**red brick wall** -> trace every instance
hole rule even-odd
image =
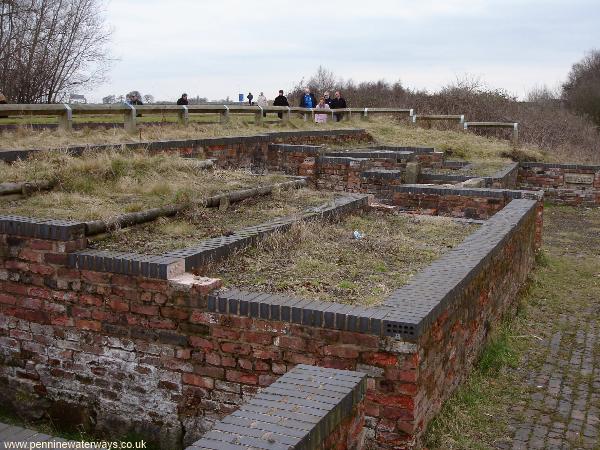
[[[65,251],[82,245],[2,236],[0,241],[4,258],[0,264],[0,343],[2,359],[0,367],[0,399],[25,413],[49,411],[52,403],[63,403],[61,414],[52,417],[58,423],[82,407],[95,418],[95,430],[127,431],[132,428],[168,445],[179,441],[185,429],[187,444],[199,437],[216,420],[231,412],[260,386],[266,386],[296,364],[301,363],[354,370],[358,363],[382,373],[377,379],[397,378],[397,370],[416,370],[413,357],[385,351],[385,339],[375,336],[202,312],[206,307],[206,291],[180,287],[171,282],[64,268]],[[370,381],[370,402],[387,401],[384,394],[376,394],[376,379]]]
[[[364,432],[365,414],[364,401],[355,407],[352,415],[341,423],[323,442],[318,448],[320,450],[360,450],[364,448],[365,440]]]
[[[499,249],[491,260],[473,278],[468,284],[451,302],[429,329],[420,337],[419,346],[423,351],[419,354],[421,359],[417,376],[419,392],[422,396],[415,408],[415,432],[419,434],[439,410],[440,406],[466,378],[487,339],[489,331],[497,327],[502,317],[512,314],[516,308],[517,293],[534,264],[536,215],[531,215],[516,233]]]
[[[448,193],[438,192],[432,188],[429,193],[425,192],[414,193],[410,192],[393,192],[391,203],[406,210],[419,214],[482,220],[488,219],[500,211],[513,199],[509,196],[486,196],[483,189],[481,194],[463,195]],[[531,198],[537,198],[536,228],[535,232],[537,249],[541,248],[542,243],[544,199],[539,193],[531,192]]]
[[[544,189],[546,200],[556,204],[592,206],[600,206],[600,166],[587,166],[535,163],[523,163],[519,169],[517,182],[520,189]],[[581,175],[592,183],[575,183],[571,182],[576,175]]]
[[[393,204],[407,210],[420,214],[435,215],[460,218],[481,219],[487,219],[495,214],[503,208],[510,200],[510,198],[500,197],[471,196],[455,195],[450,194],[442,195],[435,193],[422,193],[394,192],[392,200]]]
[[[65,268],[66,253],[85,247],[85,241],[59,242],[0,235],[0,401],[30,417],[51,416],[56,423],[84,423],[89,429],[115,435],[134,430],[170,449],[193,442],[217,420],[232,412],[243,401],[298,363],[367,372],[370,376],[365,405],[367,438],[375,448],[396,448],[413,444],[449,392],[466,376],[484,340],[487,323],[496,323],[511,302],[512,295],[530,268],[532,227],[529,222],[468,285],[464,294],[415,344],[394,338],[207,312],[207,292],[219,284],[200,283],[192,284]]]

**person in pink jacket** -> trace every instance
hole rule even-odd
[[[315,116],[315,123],[326,123],[328,118],[328,114],[320,114],[316,113]],[[325,102],[325,98],[321,97],[318,104],[317,103],[316,109],[325,109],[329,110],[330,109],[329,105]]]

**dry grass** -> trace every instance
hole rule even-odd
[[[415,217],[371,212],[362,216],[352,216],[336,224],[311,223],[297,225],[288,232],[271,236],[254,248],[233,256],[210,270],[211,274],[224,280],[226,286],[277,293],[284,293],[304,297],[351,304],[373,305],[381,301],[394,290],[409,282],[412,276],[448,250],[461,242],[469,234],[474,231],[474,226],[455,223],[450,219],[438,217]],[[357,240],[352,236],[355,229],[366,235],[363,239]]]
[[[34,180],[49,180],[55,183],[54,191],[38,194],[23,200],[13,201],[0,201],[0,211],[5,214],[86,220],[100,218],[105,219],[127,212],[132,212],[173,203],[198,202],[211,195],[234,190],[281,182],[286,178],[280,175],[256,176],[244,171],[218,170],[209,171],[196,169],[192,160],[164,154],[150,155],[142,151],[130,152],[107,152],[87,153],[80,157],[73,157],[63,151],[41,153],[26,161],[21,161],[11,165],[0,163],[0,182]]]
[[[330,122],[318,125],[295,117],[288,126],[278,122],[269,123],[259,126],[249,123],[243,118],[233,116],[231,122],[225,125],[215,124],[191,123],[187,128],[175,124],[167,126],[148,126],[142,130],[141,135],[131,135],[119,128],[105,130],[93,129],[84,129],[67,134],[59,131],[22,129],[13,132],[5,131],[0,134],[0,148],[64,148],[70,145],[83,144],[115,144],[129,142],[149,141],[175,139],[194,139],[206,137],[237,136],[258,134],[270,131],[352,128],[359,127],[367,129],[379,144],[410,146],[431,146],[446,152],[449,158],[474,161],[493,160],[499,163],[513,159],[553,161],[557,158],[534,146],[524,145],[515,153],[509,141],[495,138],[479,136],[469,132],[421,128],[411,126],[405,121],[400,121],[392,117],[378,116],[366,121],[355,119],[349,122]]]
[[[134,135],[128,133],[122,128],[99,129],[87,128],[66,133],[58,130],[36,130],[25,128],[20,128],[15,131],[1,131],[0,136],[0,149],[31,148],[65,148],[70,145],[93,144],[113,144],[176,139],[196,139],[214,137],[255,135],[270,131],[285,131],[319,129],[334,129],[353,127],[353,125],[347,122],[317,124],[294,117],[288,126],[278,122],[266,123],[260,126],[247,122],[244,118],[233,116],[228,124],[206,123],[191,123],[186,127],[175,124],[164,126],[153,126],[149,125],[141,128],[141,132]]]
[[[552,155],[536,147],[527,145],[521,146],[516,154],[509,141],[480,136],[469,132],[449,130],[428,129],[412,126],[405,122],[394,121],[389,118],[379,117],[364,123],[364,127],[373,135],[380,144],[406,146],[423,146],[434,147],[440,151],[444,151],[449,159],[459,159],[473,161],[495,161],[499,163],[506,163],[516,159],[523,160],[552,161]]]
[[[474,176],[480,176],[485,177],[494,175],[499,171],[507,167],[511,162],[503,159],[501,160],[490,159],[488,160],[480,160],[473,162],[470,165],[460,169],[423,169],[424,174],[425,173],[457,175]]]
[[[219,236],[250,226],[257,225],[275,218],[296,214],[310,207],[325,204],[333,199],[334,194],[306,189],[296,189],[274,192],[271,196],[252,198],[231,205],[226,209],[196,207],[175,218],[161,218],[154,222],[147,224],[115,231],[108,237],[93,244],[94,248],[152,254],[159,254],[180,248],[192,246],[207,238]]]

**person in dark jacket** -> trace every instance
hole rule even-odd
[[[183,93],[181,97],[177,101],[177,105],[188,105],[188,97],[186,93]]]
[[[138,93],[140,92],[134,91],[130,93],[130,97],[129,104],[134,106],[139,105],[143,105],[143,103],[141,99],[141,94]],[[138,113],[137,112],[136,117],[142,117],[142,113]]]
[[[279,90],[279,95],[275,98],[273,102],[273,106],[285,106],[289,107],[290,106],[287,98],[283,95],[284,91],[283,90]],[[279,112],[278,116],[281,120],[283,116],[283,113]]]
[[[248,99],[248,104],[251,105],[254,103],[252,101],[254,97],[253,96],[251,93],[250,91],[246,98]]]
[[[137,94],[133,94],[131,97],[130,105],[143,105],[143,103],[140,97],[141,96]]]
[[[334,101],[335,100],[331,98],[330,95],[329,91],[327,91],[324,93],[324,97],[325,103],[326,104],[331,108]]]
[[[330,105],[331,109],[343,109],[347,108],[347,104],[345,99],[342,97],[340,92],[336,90],[335,95],[335,97]],[[334,115],[336,121],[339,122],[343,117],[343,113],[338,113]]]
[[[7,99],[3,93],[1,91],[0,93],[0,104],[7,104]],[[3,118],[8,118],[8,116],[3,116],[5,115],[1,116],[0,115],[0,119]]]
[[[311,93],[309,88],[306,88],[304,94],[301,98],[300,104],[299,106],[303,108],[315,108],[317,104],[315,97],[312,93]]]

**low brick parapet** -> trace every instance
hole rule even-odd
[[[357,449],[362,447],[362,432],[364,421],[364,401],[367,388],[367,374],[352,371],[323,368],[301,364],[297,366],[243,405],[239,409],[216,424],[214,428],[186,450],[205,450],[262,448],[266,449],[304,449],[308,450],[327,448],[334,442],[336,449]]]
[[[558,204],[592,206],[600,206],[600,165],[565,164],[533,162],[522,162],[518,171],[517,186],[522,189],[543,189],[548,202]]]

